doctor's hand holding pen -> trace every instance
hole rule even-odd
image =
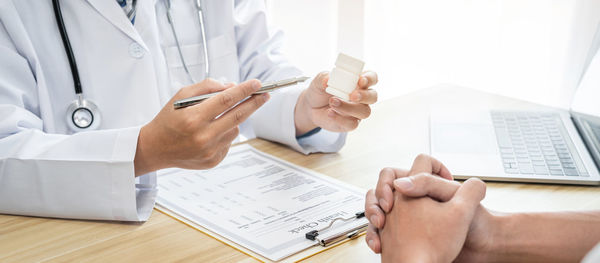
[[[207,79],[201,82],[181,89],[166,105],[151,122],[142,127],[139,135],[134,163],[136,177],[141,175],[164,168],[177,167],[187,169],[205,169],[214,167],[224,158],[234,139],[238,136],[239,130],[238,126],[266,102],[270,98],[267,93],[254,96],[237,105],[236,104],[260,89],[261,83],[257,80],[250,80],[237,85],[231,84],[225,84],[211,79]],[[199,104],[177,110],[172,105],[175,100],[221,91],[221,93]]]
[[[315,77],[310,85],[300,96],[297,102],[295,110],[295,117],[296,135],[300,136],[318,127],[335,132],[346,132],[354,130],[358,127],[360,120],[368,118],[371,113],[370,105],[377,101],[377,92],[371,87],[377,84],[378,80],[377,73],[370,71],[365,71],[360,77],[356,88],[350,95],[350,102],[344,101],[336,97],[329,94],[325,91],[329,77],[329,72],[322,72]]]

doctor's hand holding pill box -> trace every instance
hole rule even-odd
[[[296,108],[296,112],[300,111],[310,113],[304,116],[300,116],[296,113],[296,120],[297,134],[303,134],[317,127],[336,132],[345,132],[353,130],[357,128],[360,121],[370,116],[371,110],[369,105],[374,104],[377,100],[377,92],[370,88],[378,82],[377,73],[370,71],[362,72],[364,66],[364,62],[344,54],[340,53],[335,64],[335,68],[330,73],[326,72],[322,72],[314,78],[308,89],[306,89],[300,97]],[[304,129],[298,129],[302,127],[308,127]]]

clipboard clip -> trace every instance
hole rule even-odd
[[[324,231],[331,228],[333,224],[337,221],[341,221],[345,222],[362,218],[365,216],[365,212],[357,212],[354,217],[346,218],[341,218],[339,217],[332,220],[329,225],[321,229],[308,232],[305,235],[306,239],[314,241],[316,240],[321,246],[325,247],[339,242],[346,239],[353,239],[357,237],[366,230],[367,226],[366,224],[355,227],[345,231],[328,236],[323,237],[319,237],[320,233]]]

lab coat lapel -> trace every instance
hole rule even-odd
[[[139,44],[145,49],[149,51],[148,47],[145,44],[141,37],[128,19],[124,14],[122,10],[118,5],[115,0],[87,0],[97,11],[116,27]]]

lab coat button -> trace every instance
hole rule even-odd
[[[135,42],[129,45],[129,54],[134,58],[138,58],[138,59],[143,57],[145,52],[142,46]]]

